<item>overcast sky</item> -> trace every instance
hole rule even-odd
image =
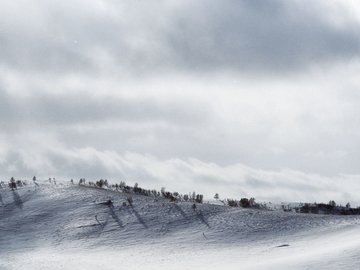
[[[195,191],[204,193],[208,198],[219,192],[221,197],[253,196],[259,200],[290,201],[330,201],[360,203],[360,142],[360,5],[355,1],[325,1],[198,0],[166,0],[160,1],[136,0],[61,0],[2,0],[0,6],[0,172],[3,181],[10,178],[53,177],[64,179],[86,177],[89,181],[105,177],[112,182],[126,181],[131,185],[138,181],[141,186],[183,192]]]

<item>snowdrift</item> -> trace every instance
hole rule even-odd
[[[123,269],[136,269],[141,266],[147,269],[184,269],[184,267],[195,267],[199,269],[213,269],[226,267],[232,269],[359,269],[360,261],[360,220],[359,216],[343,216],[300,214],[278,211],[272,211],[236,208],[212,204],[198,204],[196,209],[192,209],[192,203],[184,202],[170,202],[163,198],[157,198],[131,194],[134,202],[130,206],[127,202],[128,194],[90,187],[67,184],[40,183],[36,186],[32,183],[12,191],[8,188],[0,189],[0,269]],[[113,207],[104,204],[109,198],[113,201]]]

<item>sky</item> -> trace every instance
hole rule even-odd
[[[348,201],[360,205],[360,172],[358,164],[360,157],[360,78],[360,5],[357,1],[237,0],[162,1],[128,0],[51,0],[2,0],[0,5],[0,176],[4,182],[11,177],[31,179],[35,174],[38,178],[78,179],[84,177],[89,180],[107,179],[114,184],[123,180],[132,185],[136,182],[146,188],[162,188],[183,193],[195,191],[210,199],[217,192],[221,198],[255,197],[259,201],[336,201],[344,204]]]

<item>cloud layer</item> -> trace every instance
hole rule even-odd
[[[150,186],[164,186],[186,192],[194,189],[210,194],[219,192],[227,196],[256,196],[262,199],[321,200],[357,200],[360,150],[358,139],[360,132],[359,57],[360,53],[359,6],[355,1],[316,1],[225,1],[121,1],[64,1],[58,2],[21,0],[16,2],[4,0],[0,5],[0,167],[2,178],[42,176],[126,179]]]
[[[7,162],[3,162],[1,168],[9,173],[21,170],[25,176],[37,171],[42,179],[46,179],[44,172],[54,175],[61,175],[63,179],[68,180],[75,175],[81,175],[89,180],[93,180],[101,178],[107,178],[113,183],[118,183],[125,180],[128,184],[132,185],[137,182],[146,188],[158,188],[164,187],[172,191],[178,191],[184,194],[194,191],[204,193],[207,199],[211,199],[215,193],[220,193],[222,198],[256,197],[259,201],[286,202],[296,201],[301,202],[326,202],[331,199],[341,203],[348,201],[359,204],[359,198],[347,187],[356,185],[360,181],[360,176],[339,175],[335,177],[325,177],[314,174],[307,174],[297,171],[285,169],[277,171],[258,170],[241,164],[234,164],[226,166],[220,166],[214,163],[208,163],[195,159],[182,160],[178,159],[160,160],[153,156],[127,152],[121,155],[113,151],[98,151],[93,148],[88,148],[65,150],[57,147],[53,147],[36,155],[31,154],[26,151],[8,151],[7,156]]]
[[[339,1],[328,3],[328,1],[294,1],[290,2],[279,0],[268,3],[264,1],[234,0],[223,3],[216,1],[183,1],[179,4],[174,1],[86,1],[78,0],[64,3],[43,1],[32,2],[24,0],[15,2],[2,1],[0,43],[2,64],[18,70],[60,73],[108,72],[110,68],[113,72],[130,74],[134,76],[148,74],[155,75],[159,72],[201,72],[230,70],[258,74],[295,72],[315,66],[323,66],[335,62],[349,61],[359,57],[360,47],[359,22],[350,1],[346,4]]]

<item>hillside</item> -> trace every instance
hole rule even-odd
[[[130,269],[141,267],[160,269],[182,269],[186,267],[194,267],[202,269],[213,269],[227,266],[234,269],[240,266],[250,269],[278,268],[315,269],[359,269],[360,261],[359,216],[342,216],[301,214],[275,211],[235,208],[212,204],[197,204],[195,211],[190,202],[171,202],[164,198],[156,198],[132,194],[133,202],[130,206],[127,200],[128,194],[90,187],[61,183],[57,185],[46,182],[41,182],[37,185],[30,183],[13,191],[7,187],[0,189],[0,269],[119,269],[123,267]],[[113,208],[104,204],[109,198],[113,201]]]

